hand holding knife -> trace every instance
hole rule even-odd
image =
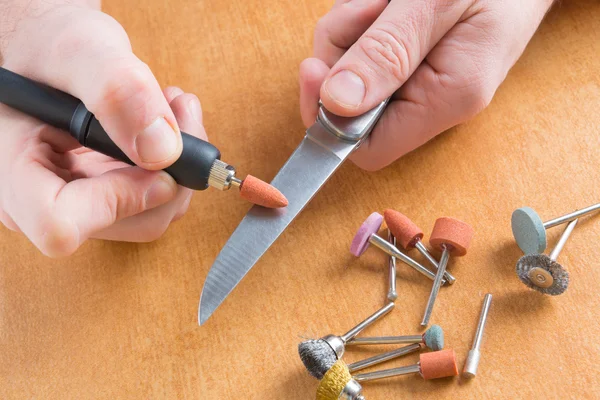
[[[255,207],[251,208],[219,254],[208,274],[201,295],[198,314],[199,325],[204,324],[207,320],[287,227],[345,160],[356,150],[370,134],[390,101],[390,96],[370,110],[356,117],[342,117],[329,112],[320,101],[316,122],[308,128],[303,140],[270,184],[276,188],[289,200],[287,209],[277,210],[267,210]]]

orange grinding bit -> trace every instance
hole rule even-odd
[[[240,196],[250,202],[268,208],[280,208],[288,206],[288,201],[284,195],[277,189],[271,185],[255,177],[248,175],[243,181],[240,188]]]
[[[433,285],[430,294],[422,321],[420,326],[427,326],[431,317],[437,295],[441,284],[441,280],[445,273],[450,255],[457,256],[463,256],[466,254],[472,238],[474,234],[474,230],[467,224],[454,218],[447,217],[443,217],[436,220],[429,242],[433,246],[442,252]]]
[[[395,237],[399,240],[402,247],[407,251],[414,248],[418,250],[437,271],[438,267],[438,262],[431,254],[427,248],[423,243],[423,231],[405,215],[397,211],[390,209],[384,211],[384,216],[385,220],[390,227],[390,230]],[[449,272],[445,271],[444,274],[445,281],[451,285],[457,280]]]
[[[463,256],[467,253],[474,231],[472,227],[465,223],[456,219],[448,217],[443,217],[436,220],[431,236],[429,240],[430,244],[442,252],[444,245],[450,245],[448,251],[454,256]]]
[[[392,233],[400,243],[403,248],[406,249],[414,248],[418,242],[422,239],[424,235],[422,230],[407,217],[400,212],[390,209],[384,210],[384,218]]]
[[[456,362],[455,350],[448,349],[450,350],[446,350],[424,353],[420,354],[420,362],[421,374],[425,380],[454,376],[458,376],[458,370]]]

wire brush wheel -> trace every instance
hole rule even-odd
[[[559,295],[563,293],[567,290],[569,282],[569,274],[560,264],[554,261],[548,256],[541,254],[527,255],[518,260],[516,267],[516,272],[520,280],[527,286],[542,293],[552,295]]]

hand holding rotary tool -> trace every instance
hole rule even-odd
[[[40,84],[0,67],[0,102],[26,114],[32,116],[49,125],[68,132],[83,146],[130,165],[136,165],[110,137],[93,114],[89,111],[81,101],[68,94]],[[238,187],[241,197],[253,203],[270,208],[278,208],[287,206],[287,200],[277,189],[250,175],[243,180],[237,178],[233,167],[220,160],[220,152],[216,147],[206,141],[181,131],[182,143],[182,151],[180,157],[172,164],[164,169],[179,185],[196,190],[204,190],[211,186],[224,191],[234,186]]]
[[[134,55],[124,30],[114,19],[92,7],[40,3],[34,7],[24,7],[17,20],[6,19],[0,27],[0,64],[0,101],[13,109],[0,105],[0,120],[3,130],[0,140],[0,221],[10,229],[24,233],[45,255],[54,256],[71,254],[89,238],[142,242],[154,240],[161,236],[172,222],[185,212],[190,202],[193,188],[201,190],[211,186],[224,190],[236,185],[241,196],[252,202],[274,207],[285,206],[286,200],[275,188],[253,177],[237,177],[233,168],[220,160],[220,151],[206,141],[200,103],[195,96],[173,87],[162,90],[149,68]]]

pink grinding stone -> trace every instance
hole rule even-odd
[[[367,249],[369,245],[369,239],[373,233],[374,234],[378,232],[383,222],[383,216],[375,211],[368,217],[360,227],[357,232],[352,242],[350,249],[351,253],[357,257],[363,254]]]

